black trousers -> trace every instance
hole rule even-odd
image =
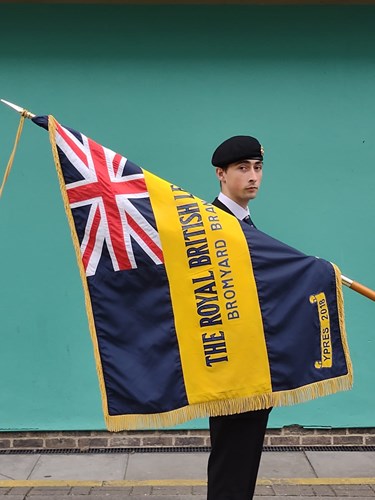
[[[208,500],[249,500],[253,498],[268,419],[271,409],[267,409],[226,416],[213,417],[209,419],[211,442],[211,451],[208,463]]]

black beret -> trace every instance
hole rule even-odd
[[[212,159],[212,165],[219,167],[225,167],[230,164],[239,161],[247,159],[258,159],[263,160],[263,148],[256,138],[249,136],[235,136],[228,139],[219,145],[213,154]]]

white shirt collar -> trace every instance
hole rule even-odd
[[[244,208],[235,202],[227,196],[221,192],[220,192],[218,196],[218,199],[234,214],[237,219],[242,220],[247,216],[250,215],[249,210],[248,208]]]

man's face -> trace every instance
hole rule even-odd
[[[221,190],[224,194],[244,208],[246,207],[249,201],[255,198],[261,183],[262,175],[262,170],[263,164],[261,160],[244,160],[231,164],[225,169],[218,167],[216,169],[216,174],[221,183]]]

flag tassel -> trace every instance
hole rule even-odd
[[[0,188],[0,198],[2,197],[3,191],[13,165],[13,163],[18,144],[21,136],[25,118],[25,117],[22,113],[20,120],[18,128],[16,135],[14,146],[9,159],[8,162]]]

